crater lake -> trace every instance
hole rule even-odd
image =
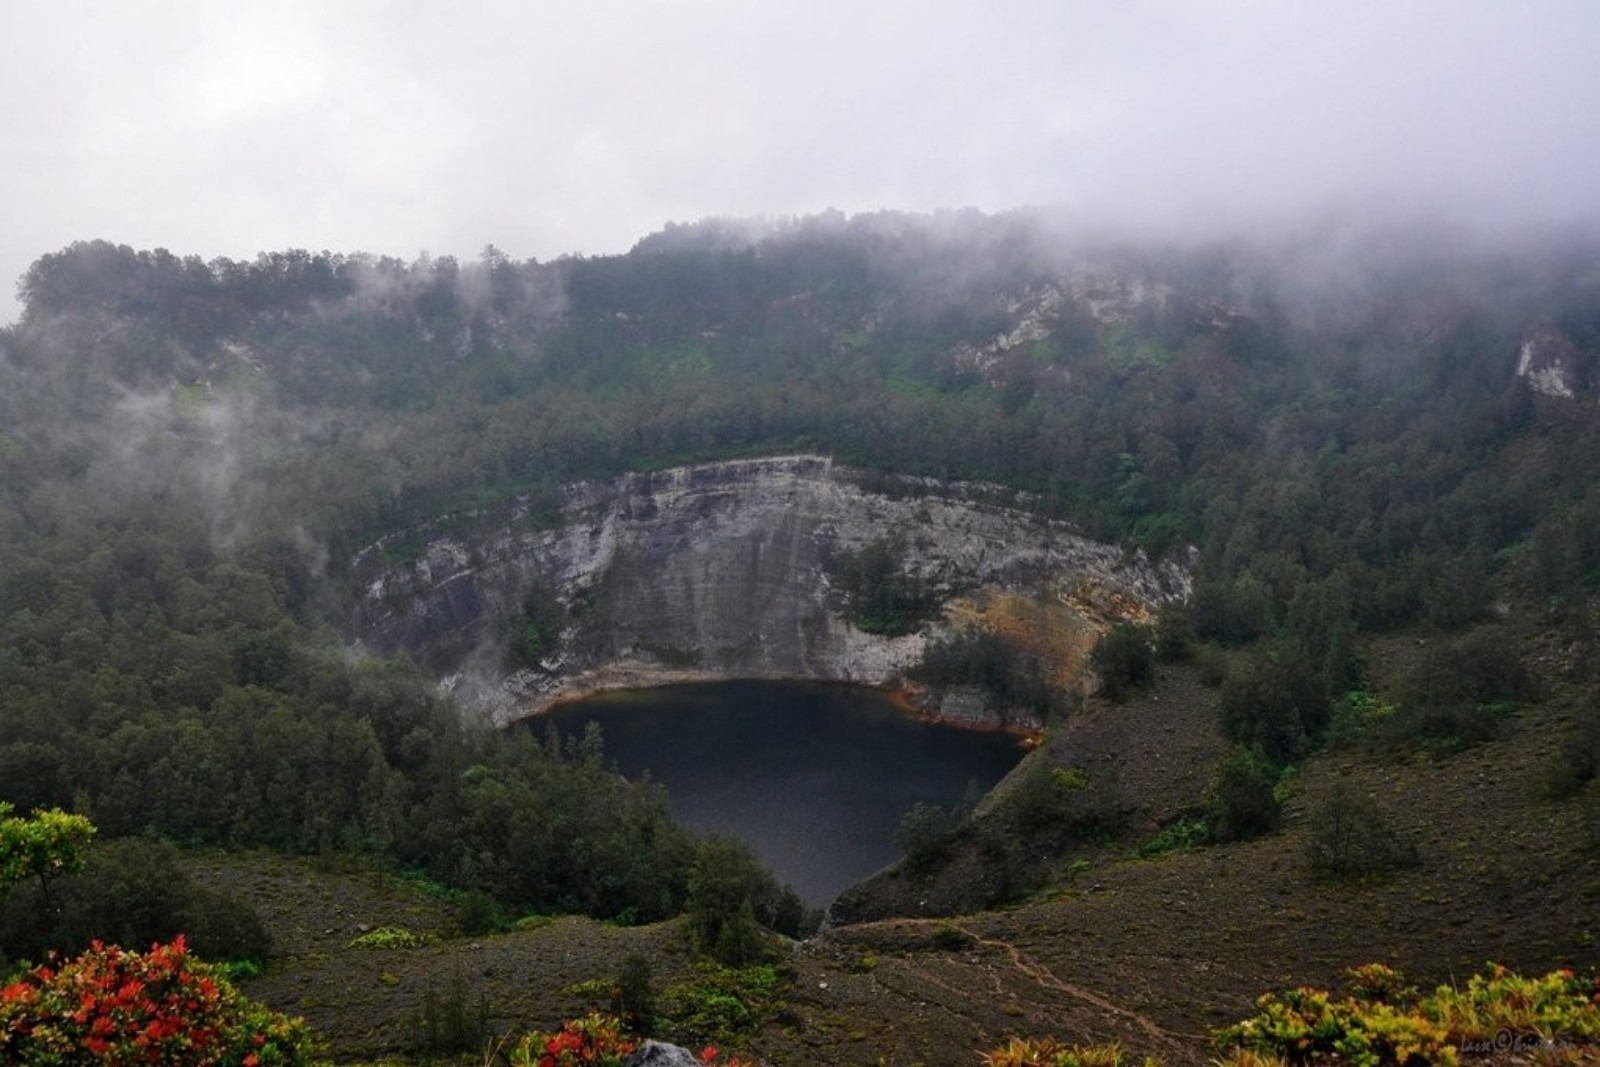
[[[950,807],[992,788],[1026,753],[1022,741],[1004,733],[963,729],[910,717],[886,692],[856,686],[820,683],[741,681],[683,685],[603,693],[558,707],[530,722],[539,732],[553,726],[566,736],[581,736],[591,720],[601,727],[606,763],[633,780],[646,774],[669,789],[673,819],[693,829],[739,838],[749,844],[782,883],[791,884],[810,906],[826,906],[842,891],[899,858],[893,839],[902,816],[917,802]]]

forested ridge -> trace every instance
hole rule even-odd
[[[1434,230],[1311,231],[1294,241],[1153,246],[1064,233],[1038,216],[958,213],[924,218],[889,214],[670,226],[622,256],[515,262],[490,247],[475,263],[292,251],[216,262],[90,241],[41,257],[20,283],[23,317],[0,336],[0,797],[22,811],[56,806],[89,814],[104,835],[366,855],[479,895],[479,911],[571,910],[641,920],[676,914],[690,896],[701,846],[669,824],[659,789],[618,783],[591,742],[502,738],[445,701],[413,666],[351,656],[340,633],[353,555],[381,538],[397,554],[421,524],[472,523],[475,509],[520,497],[543,522],[566,482],[699,460],[806,449],[873,471],[998,482],[1030,491],[1040,511],[1157,557],[1192,558],[1197,586],[1186,620],[1199,639],[1259,650],[1221,699],[1232,737],[1274,762],[1300,758],[1327,730],[1335,698],[1359,680],[1349,636],[1413,625],[1453,632],[1509,599],[1539,606],[1572,642],[1592,642],[1591,596],[1600,576],[1600,421],[1594,388],[1600,350],[1600,244],[1586,237],[1499,244]],[[1564,339],[1577,395],[1543,396],[1515,372],[1533,330]],[[763,919],[796,927],[791,904],[762,882]]]

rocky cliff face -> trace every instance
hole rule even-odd
[[[479,535],[434,538],[409,565],[385,564],[381,543],[356,560],[366,590],[350,624],[358,642],[377,652],[406,651],[441,674],[461,696],[489,707],[502,720],[537,712],[559,700],[599,689],[738,677],[823,679],[895,686],[933,638],[969,626],[999,631],[1034,654],[1057,684],[1079,684],[1084,656],[1100,629],[1119,619],[1144,616],[1161,600],[1187,593],[1187,576],[1177,565],[1155,567],[1006,504],[1016,502],[992,487],[935,485],[907,479],[869,488],[863,477],[819,456],[789,456],[688,467],[568,487],[559,527],[520,531],[516,511],[487,522]],[[853,625],[835,579],[838,557],[888,538],[900,544],[899,566],[931,592],[938,615],[919,632],[893,637],[870,635]],[[535,670],[506,668],[506,633],[515,627],[526,592],[537,585],[552,591],[565,617],[560,640]],[[1031,725],[1015,721],[977,692],[916,693],[930,712],[974,725]]]
[[[1535,392],[1543,396],[1572,400],[1589,391],[1590,375],[1589,361],[1568,336],[1551,325],[1540,325],[1528,330],[1519,349],[1516,373]]]

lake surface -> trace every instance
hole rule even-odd
[[[844,685],[766,682],[733,682],[676,686],[602,694],[564,706],[533,723],[553,722],[564,734],[580,734],[591,719],[601,726],[607,762],[632,779],[647,772],[670,791],[674,819],[690,827],[737,837],[750,844],[783,883],[791,884],[811,905],[826,906],[839,892],[899,858],[892,839],[901,817],[916,802],[957,805],[972,784],[985,793],[1018,762],[1025,751],[1016,738],[1001,733],[963,730],[912,719],[880,691]]]

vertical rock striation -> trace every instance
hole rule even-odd
[[[485,522],[477,535],[434,538],[410,565],[384,564],[380,543],[356,559],[365,591],[350,623],[356,641],[375,652],[405,651],[441,674],[460,695],[491,708],[500,720],[538,712],[558,700],[599,689],[738,677],[822,679],[892,686],[920,659],[928,641],[959,627],[1000,627],[1039,655],[1059,683],[1076,679],[1088,641],[1111,621],[1142,616],[1163,599],[1187,594],[1187,574],[1176,564],[1155,566],[1020,509],[1014,496],[994,487],[896,479],[872,489],[861,475],[820,456],[787,456],[706,464],[569,486],[556,528],[519,531],[517,509]],[[938,611],[922,630],[897,637],[866,633],[853,624],[835,578],[839,556],[888,539],[898,545],[900,571],[927,591]],[[530,587],[552,589],[566,616],[558,648],[535,669],[508,669],[505,638]],[[976,725],[999,723],[1002,712],[972,694],[924,694],[932,708]]]

